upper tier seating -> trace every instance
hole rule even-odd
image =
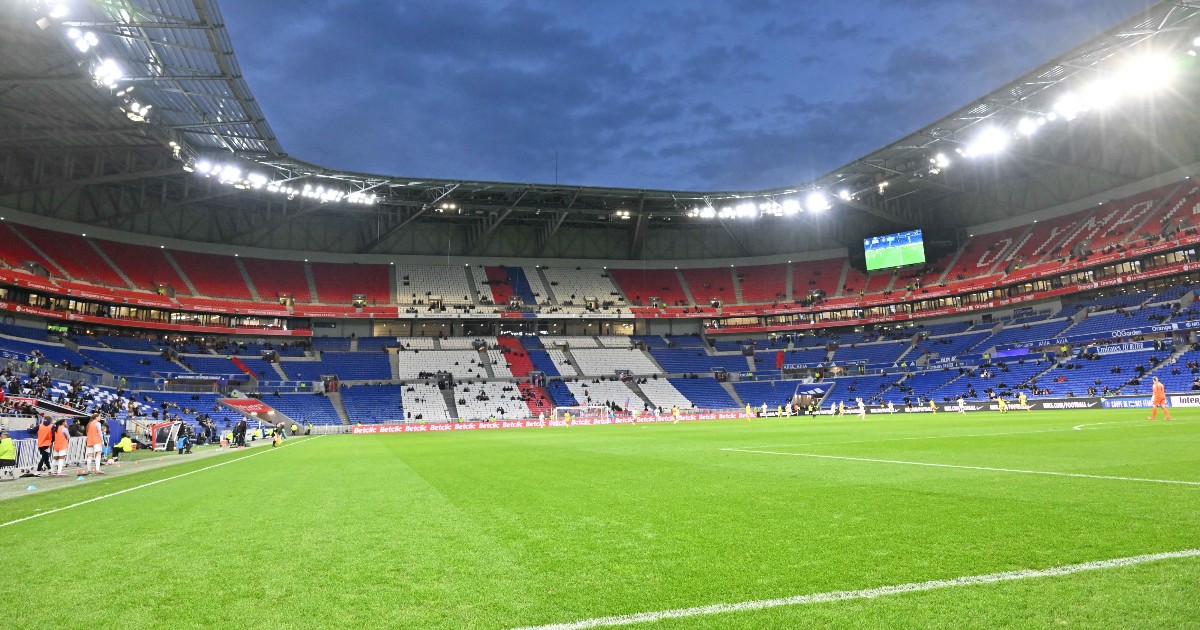
[[[586,299],[594,298],[602,302],[611,302],[619,306],[625,305],[625,300],[607,270],[591,268],[543,267],[542,271],[550,285],[549,290],[559,305],[582,305]]]
[[[129,377],[154,377],[167,374],[179,374],[188,372],[188,369],[162,357],[160,353],[133,352],[114,350],[105,350],[94,348],[84,348],[80,351],[94,363],[99,365],[112,374]]]
[[[324,263],[312,262],[310,266],[319,301],[325,304],[351,304],[354,293],[365,295],[368,304],[391,304],[394,300],[391,289],[392,267],[383,265]]]
[[[1158,318],[1165,318],[1171,315],[1170,306],[1163,306],[1120,312],[1110,312],[1091,314],[1085,319],[1068,328],[1063,334],[1068,335],[1093,334],[1127,328],[1134,328],[1154,325],[1162,322]]]
[[[519,268],[528,284],[529,291],[538,304],[543,304],[549,303],[551,299],[549,291],[538,272],[538,267],[530,267],[527,266]],[[510,277],[514,274],[513,268],[510,267]],[[515,283],[519,285],[519,277]],[[528,304],[528,297],[526,299]]]
[[[279,296],[289,295],[298,303],[311,303],[311,294],[303,262],[246,258],[241,258],[242,262],[261,299],[265,301],[274,302]]]
[[[864,289],[865,293],[870,294],[883,292],[892,282],[895,275],[891,270],[884,269],[871,272]]]
[[[954,357],[963,354],[991,335],[987,331],[981,332],[962,333],[953,335],[931,337],[920,342],[915,350],[916,354],[910,354],[913,358],[926,354],[933,353],[942,358],[947,357]]]
[[[5,222],[0,222],[0,240],[4,245],[0,250],[0,259],[8,266],[14,269],[25,269],[24,263],[28,261],[36,263],[41,266],[53,277],[60,278],[64,277],[57,267],[47,258],[43,256],[31,247],[19,234],[11,223]]]
[[[867,281],[867,277],[866,273],[852,266],[850,266],[846,274],[845,280],[841,287],[841,295],[848,296],[855,296],[865,291]]]
[[[173,250],[169,250],[169,254],[178,264],[192,284],[200,294],[212,297],[220,297],[241,300],[251,300],[251,294],[234,257]]]
[[[507,275],[502,267],[485,267],[481,265],[474,265],[468,268],[478,294],[480,302],[484,304],[507,304],[512,293],[508,282]]]
[[[722,368],[731,372],[743,372],[749,370],[746,358],[742,355],[709,355],[701,349],[692,348],[682,349],[660,349],[650,350],[651,354],[661,367],[663,372],[669,374],[681,374],[688,373],[707,374],[712,372],[714,368]]]
[[[1044,322],[1018,325],[1006,327],[992,336],[980,342],[974,349],[980,351],[993,347],[1017,343],[1024,341],[1032,341],[1053,339],[1063,332],[1071,322],[1065,319],[1056,319]]]
[[[1200,187],[1189,181],[1185,181],[1175,194],[1164,203],[1126,242],[1130,242],[1149,236],[1156,236],[1195,226],[1200,215]]]
[[[905,351],[910,347],[910,343],[906,342],[887,342],[851,345],[839,345],[833,356],[833,362],[842,363],[864,361],[868,364],[892,364],[897,362]]]
[[[675,270],[669,269],[613,269],[609,271],[631,303],[638,305],[649,305],[652,298],[660,298],[666,306],[689,304],[689,302]]]
[[[707,268],[705,269],[688,269],[682,270],[682,274],[696,304],[708,304],[714,300],[719,301],[723,304],[733,304],[737,303],[734,287],[732,268]]]
[[[325,375],[336,375],[342,380],[354,381],[359,380],[386,380],[392,378],[391,374],[390,355],[380,352],[336,352],[329,351],[321,353],[319,360],[281,360],[280,365],[290,378],[297,380],[314,381]]]
[[[19,226],[19,230],[43,252],[61,266],[71,277],[85,282],[116,287],[128,287],[128,285],[113,268],[91,245],[87,239],[76,234],[61,232],[53,232],[29,226]]]
[[[743,303],[749,304],[783,302],[787,297],[787,264],[775,264],[773,265],[745,266],[737,267],[736,272],[740,283]]]
[[[398,302],[403,305],[428,304],[431,297],[440,296],[445,305],[469,305],[474,302],[467,277],[467,266],[416,265],[401,264],[395,266],[397,281]]]
[[[166,256],[163,249],[103,240],[94,241],[133,283],[134,287],[148,291],[156,291],[159,285],[171,287],[177,294],[189,295],[190,291]]]
[[[801,299],[813,291],[820,291],[829,296],[835,295],[841,287],[839,281],[847,261],[843,258],[797,262],[793,264],[793,299]]]

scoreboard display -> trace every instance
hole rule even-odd
[[[921,229],[911,231],[868,238],[864,239],[864,247],[867,271],[924,263],[926,259],[923,243],[923,238]]]

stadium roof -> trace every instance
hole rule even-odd
[[[0,178],[0,199],[18,210],[149,234],[284,248],[390,253],[446,253],[430,243],[460,236],[455,254],[509,254],[523,229],[537,244],[520,252],[553,255],[566,249],[553,244],[564,228],[620,227],[624,236],[594,253],[599,257],[680,257],[782,253],[891,228],[957,226],[1010,217],[1071,201],[1200,161],[1200,129],[1192,107],[1198,82],[1175,81],[1173,92],[1101,114],[1062,110],[1063,102],[1099,79],[1116,76],[1132,56],[1153,54],[1179,65],[1200,35],[1200,3],[1162,1],[1056,59],[927,126],[813,181],[771,190],[711,191],[648,190],[527,183],[432,179],[346,172],[289,157],[271,130],[241,73],[215,0],[29,0],[3,5],[0,41],[7,67],[0,79]],[[706,236],[710,245],[675,251],[654,241],[684,229]],[[969,159],[980,139],[1012,144],[1001,155]],[[337,233],[320,238],[294,232],[294,226],[335,226]],[[778,221],[780,238],[758,240],[763,224],[739,219]],[[210,219],[203,229],[185,226],[178,213]],[[1036,125],[1036,138],[1013,140],[1026,125]],[[1194,63],[1180,66],[1194,78]]]

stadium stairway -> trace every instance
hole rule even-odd
[[[738,304],[745,304],[740,280],[736,269],[731,267],[732,285],[736,302]]]
[[[136,286],[132,281],[96,243],[95,241],[88,239],[86,242],[114,273],[130,288],[136,288]]]
[[[245,265],[240,258],[235,258],[234,263],[247,286],[251,296],[254,302],[259,303],[263,301]]]
[[[287,374],[283,370],[279,362],[275,361],[270,363],[273,370],[280,378],[280,380],[289,380]]]
[[[460,417],[457,408],[457,404],[454,395],[454,388],[446,388],[440,390],[444,398],[450,418],[455,419]]]
[[[306,284],[309,291],[309,302],[314,304],[319,303],[319,299],[315,280],[311,266],[308,262],[305,262],[303,266]]]
[[[467,284],[470,290],[470,294],[474,303],[478,304],[482,302],[480,290],[473,273],[466,273]],[[452,412],[451,417],[457,417],[457,415]]]
[[[558,305],[559,302],[552,289],[551,283],[547,277],[543,268],[539,265],[534,268],[541,281],[543,287],[547,288],[547,295],[542,298],[544,300],[550,300],[550,304]]]
[[[626,380],[625,385],[636,394],[641,401],[644,408],[652,404],[649,398],[637,383],[636,380]]]
[[[327,392],[326,396],[329,400],[337,413],[338,416],[344,424],[351,424],[350,419],[340,392],[338,391],[334,391],[332,392]]]
[[[745,404],[737,393],[731,382],[726,381],[721,383],[722,386],[737,403],[738,407],[740,408],[745,406]]]
[[[693,305],[697,304],[692,292],[686,281],[682,272],[677,269],[675,271],[678,281],[684,295],[688,303]]]
[[[175,259],[168,250],[161,250],[163,255],[168,261],[178,276],[183,282],[189,295],[195,296],[200,294],[191,280],[183,270],[182,266]]]

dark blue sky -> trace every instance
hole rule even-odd
[[[331,167],[401,176],[534,182],[554,182],[557,150],[559,182],[586,185],[704,190],[765,188],[805,182],[931,122],[1070,49],[1148,5],[1145,0],[1005,0],[950,2],[927,0],[690,0],[514,1],[263,0],[223,2],[221,7],[245,76],[285,149],[293,156]]]

